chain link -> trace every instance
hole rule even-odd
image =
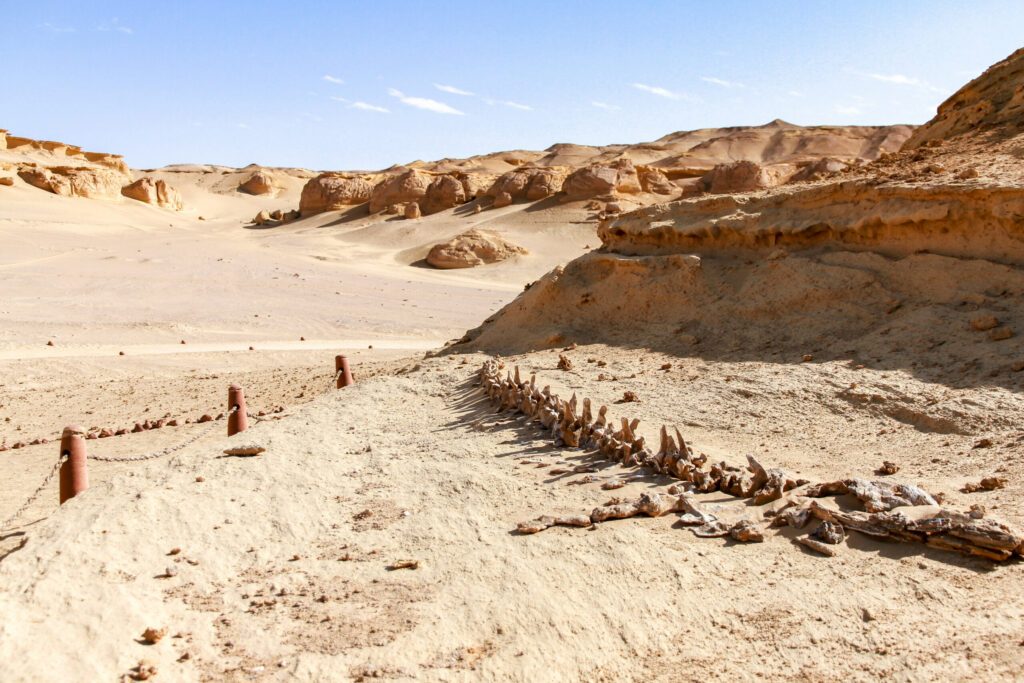
[[[102,462],[134,462],[150,460],[166,456],[181,450],[195,442],[209,433],[219,424],[217,420],[212,420],[207,428],[199,432],[184,442],[175,446],[171,446],[155,452],[138,456],[112,457],[89,455],[87,459]],[[228,418],[237,411],[239,407],[235,406],[227,414]]]
[[[12,515],[5,520],[0,526],[0,530],[5,530],[28,509],[40,494],[48,485],[60,468],[66,458],[62,454],[45,477],[39,487],[31,494],[23,505]]]

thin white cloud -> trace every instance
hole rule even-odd
[[[669,99],[678,100],[682,99],[682,95],[659,86],[655,86],[639,83],[632,83],[632,87],[645,92]]]
[[[498,103],[508,107],[524,111],[533,111],[533,107],[525,104],[512,101],[503,101]]]
[[[474,96],[474,93],[464,90],[454,86],[434,83],[433,85],[437,90],[451,94],[463,96]]]
[[[845,115],[851,116],[856,115],[863,113],[861,109],[857,107],[853,106],[843,105],[835,105],[835,110],[839,113]]]
[[[387,92],[391,96],[396,98],[404,104],[416,108],[443,114],[458,115],[464,115],[464,112],[458,110],[444,103],[432,99],[409,96],[394,88],[389,88]]]
[[[705,82],[727,88],[745,88],[746,86],[742,83],[725,80],[715,77],[703,76],[699,79]]]
[[[65,26],[58,26],[49,22],[45,22],[39,26],[49,32],[57,34],[72,33],[76,32],[75,27]]]
[[[528,105],[512,101],[499,100],[491,98],[485,98],[483,101],[490,106],[500,105],[525,111],[532,111],[534,108]]]
[[[351,108],[367,111],[382,113],[391,113],[388,109],[380,106],[374,105],[361,101],[357,101],[350,105]]]
[[[590,104],[597,108],[603,109],[607,111],[617,111],[621,109],[619,106],[603,102],[598,101],[594,101]]]
[[[97,31],[104,32],[119,32],[128,35],[134,34],[134,30],[130,27],[121,24],[118,18],[114,18],[109,22],[102,24],[96,28]]]
[[[795,90],[790,90],[786,93],[792,97],[796,97],[801,98],[805,96],[802,92]]]
[[[250,129],[251,127],[249,124],[242,122],[236,124],[237,127],[241,129]]]
[[[322,80],[335,84],[343,84],[346,82],[342,79],[329,74],[322,76]]]
[[[330,99],[339,102],[343,103],[347,103],[351,101],[346,98],[338,96],[330,96]]]
[[[848,69],[849,72],[862,77],[890,84],[915,87],[932,92],[943,94],[947,94],[948,90],[933,85],[918,78],[905,75],[899,73],[885,74],[861,71],[856,69]]]

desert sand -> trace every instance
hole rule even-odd
[[[573,144],[356,171],[190,165],[141,170],[112,155],[0,135],[0,272],[0,463],[0,521],[15,515],[58,461],[61,428],[81,425],[90,457],[124,458],[168,452],[145,461],[90,461],[90,488],[59,507],[56,479],[0,531],[0,679],[6,680],[757,680],[1015,680],[1021,675],[1022,621],[1024,350],[1021,149],[1023,50],[964,87],[924,127],[799,127],[779,121],[756,127],[676,132],[653,142],[595,148]],[[774,523],[820,499],[850,515],[867,514],[853,495],[818,499],[802,483],[858,479],[913,485],[930,503],[884,510],[899,516],[954,512],[976,524],[997,525],[1022,544],[953,552],[922,531],[868,535],[849,528],[826,556],[797,543],[818,527]],[[567,444],[522,411],[489,400],[479,371],[493,361],[563,398],[588,397],[615,421],[639,419],[633,460]],[[764,541],[699,537],[679,512],[590,524],[607,503],[678,493],[729,525],[745,519]],[[733,485],[716,479],[701,492],[690,479],[652,465],[662,425],[681,430],[694,460],[735,465]],[[751,499],[747,455],[793,481],[766,502]],[[222,413],[230,383],[244,387],[252,420],[249,430],[228,438]],[[546,515],[582,517],[585,527],[556,526],[527,535],[518,526]],[[336,390],[333,358],[347,354],[356,384]],[[243,443],[265,449],[252,458],[224,454]]]

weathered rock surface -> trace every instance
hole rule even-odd
[[[789,166],[780,166],[766,167],[752,161],[741,160],[717,165],[707,174],[702,179],[705,190],[713,194],[727,194],[748,192],[760,190],[778,185],[785,181],[792,173],[793,169]]]
[[[431,249],[426,258],[427,263],[436,268],[449,269],[468,268],[502,261],[528,252],[523,248],[509,242],[492,232],[473,229],[461,234],[449,241],[435,246]]]
[[[465,203],[468,199],[465,187],[461,181],[452,175],[442,175],[433,179],[427,188],[426,193],[421,205],[423,215],[430,215]]]
[[[177,190],[170,186],[162,179],[154,179],[148,176],[139,179],[121,189],[121,194],[126,197],[162,208],[178,211],[183,208],[183,203],[180,195]]]
[[[419,203],[415,202],[409,202],[404,209],[404,217],[407,219],[419,219],[422,215],[421,209]]]
[[[323,173],[309,180],[301,191],[299,211],[304,216],[328,211],[337,210],[367,202],[374,188],[373,183],[365,177],[336,173]]]
[[[277,180],[271,172],[262,169],[255,172],[239,185],[238,190],[241,192],[253,195],[263,195],[275,193],[279,188],[279,184]]]
[[[665,195],[678,194],[679,188],[671,182],[665,173],[658,169],[648,166],[641,166],[637,168],[637,173],[640,184],[643,191],[649,193]]]
[[[929,144],[938,143],[967,134],[978,135],[1000,128],[1019,133],[1024,122],[1024,47],[987,69],[982,75],[965,85],[940,105],[936,116],[926,124],[918,128],[903,146],[903,150],[914,150]]]
[[[411,202],[417,202],[425,197],[428,188],[435,178],[432,174],[414,169],[409,169],[382,181],[372,188],[369,199],[369,209],[372,214],[382,211],[392,204],[401,204]]]
[[[618,193],[634,194],[643,191],[636,169],[630,159],[620,159],[608,164],[593,164],[577,170],[568,175],[561,188],[567,201],[574,201],[606,196]]]
[[[86,167],[52,167],[48,168],[22,167],[17,174],[25,181],[32,186],[63,196],[108,199],[115,199],[121,196],[121,188],[126,178],[122,173],[104,168]]]

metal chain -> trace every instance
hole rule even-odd
[[[0,530],[5,530],[29,508],[39,495],[48,485],[57,472],[58,472],[66,457],[62,454],[45,477],[39,487],[31,494],[23,505],[12,515],[5,520],[0,526]]]
[[[197,441],[212,431],[212,427],[218,426],[218,420],[212,420],[209,426],[184,442],[180,444],[163,449],[163,450],[143,455],[122,457],[109,457],[89,455],[87,459],[102,462],[134,462],[154,459],[166,456],[181,450]],[[239,409],[235,406],[227,414],[228,418]]]

